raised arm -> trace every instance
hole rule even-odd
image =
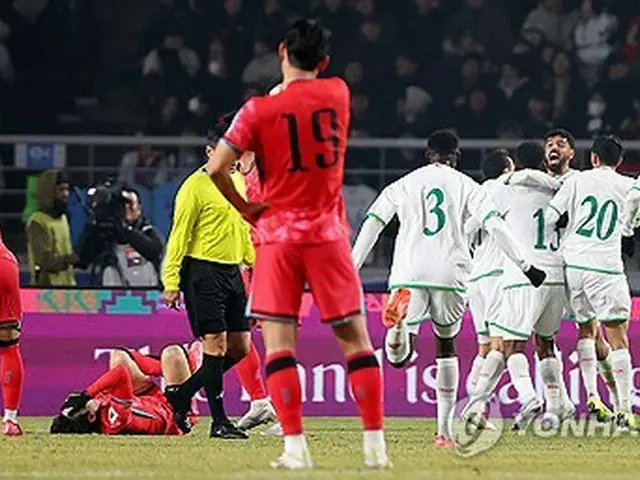
[[[352,256],[357,269],[361,268],[384,228],[397,212],[397,207],[394,198],[394,193],[397,188],[397,184],[392,184],[385,188],[374,202],[367,213],[366,218],[359,232],[352,251]]]

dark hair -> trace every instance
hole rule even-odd
[[[427,142],[426,158],[431,162],[435,162],[455,165],[460,157],[459,140],[456,134],[452,130],[445,129],[441,130],[437,130],[430,135]]]
[[[87,434],[94,433],[96,430],[95,426],[88,420],[88,414],[80,415],[71,417],[63,414],[60,414],[54,417],[50,429],[50,434]]]
[[[215,145],[219,139],[223,136],[230,126],[238,110],[234,110],[223,114],[219,116],[214,126],[210,129],[208,133],[207,138],[210,143]]]
[[[501,176],[506,168],[510,165],[511,157],[509,152],[504,149],[499,149],[492,152],[483,159],[481,163],[481,168],[484,178],[489,179],[495,179]]]
[[[545,154],[543,146],[536,142],[528,141],[520,144],[516,150],[516,163],[519,168],[526,168],[542,170],[544,168]]]
[[[559,136],[567,140],[572,149],[575,149],[575,139],[571,133],[567,130],[562,128],[558,128],[548,131],[545,135],[545,142],[549,140],[550,138],[554,137]]]
[[[329,42],[331,34],[327,29],[321,27],[317,21],[313,19],[306,18],[297,20],[293,23],[287,32],[284,39],[284,43],[290,63],[295,67],[307,71],[314,71],[318,66],[329,54]]]
[[[591,150],[605,165],[613,167],[617,165],[624,152],[624,149],[619,138],[613,135],[598,136],[593,142]]]

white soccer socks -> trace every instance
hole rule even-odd
[[[504,371],[505,365],[504,353],[496,350],[491,350],[487,355],[482,366],[475,392],[473,393],[473,397],[484,397],[488,398],[493,392]]]
[[[551,413],[560,416],[563,408],[563,397],[561,389],[561,374],[560,365],[557,358],[555,356],[546,358],[540,361],[540,371],[544,386],[544,391],[546,403],[546,410]]]
[[[410,352],[410,343],[409,330],[403,321],[400,324],[388,329],[385,338],[385,355],[389,362],[393,364],[399,364],[405,361]]]
[[[480,376],[485,360],[485,358],[477,354],[473,361],[467,380],[466,387],[467,395],[470,396],[474,395],[475,393]]]
[[[456,403],[459,378],[459,365],[457,356],[448,358],[436,358],[437,367],[436,376],[437,418],[437,435],[442,436],[449,440],[452,440],[452,426]]]
[[[609,395],[609,400],[616,412],[619,410],[619,401],[615,378],[613,374],[612,359],[612,351],[610,348],[608,354],[605,359],[598,362],[598,370],[601,377],[606,384]]]
[[[587,399],[600,399],[597,387],[597,362],[595,340],[583,338],[578,341],[577,346],[579,365],[585,390],[587,394]]]
[[[274,468],[280,468],[293,470],[314,468],[309,452],[308,446],[304,434],[298,435],[288,435],[284,437],[284,453],[275,461],[270,464]]]
[[[519,396],[519,401],[521,405],[525,405],[537,396],[531,379],[529,362],[525,354],[521,353],[514,353],[507,360],[507,367],[513,384]]]
[[[632,371],[630,351],[627,349],[612,350],[611,355],[612,373],[615,381],[618,397],[619,411],[627,413],[631,412],[631,402],[630,398],[632,383]]]
[[[387,454],[383,430],[363,431],[363,440],[365,465],[369,468],[376,468],[380,469],[384,468],[388,468],[392,466]]]

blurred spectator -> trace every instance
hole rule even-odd
[[[189,48],[185,43],[184,37],[177,32],[172,32],[165,36],[161,47],[153,49],[144,57],[142,64],[142,75],[159,74],[166,75],[170,77],[182,76],[185,72],[190,77],[195,77],[200,68],[200,61],[198,56],[195,51]]]
[[[604,8],[605,0],[582,0],[581,16],[574,32],[574,38],[576,50],[576,55],[579,61],[580,73],[587,86],[592,86],[597,82],[600,69],[613,50],[612,39],[618,25],[618,19]]]
[[[349,62],[346,66],[344,72],[344,78],[351,88],[362,86],[364,78],[364,74],[363,67],[362,63],[354,60]]]
[[[142,145],[138,149],[125,153],[122,158],[118,178],[118,183],[132,185],[140,185],[152,189],[167,182],[169,165],[167,158],[164,152],[154,148],[150,145]],[[136,136],[140,137],[144,136],[145,132],[141,130],[136,133]]]
[[[544,35],[546,40],[565,50],[572,50],[573,46],[572,36],[580,15],[578,11],[566,11],[564,3],[569,3],[565,0],[540,0],[539,5],[529,13],[524,21],[523,28],[536,27],[540,28]]]
[[[569,54],[563,51],[559,51],[554,57],[551,65],[552,69],[552,74],[546,83],[546,88],[551,101],[551,119],[556,125],[575,126],[575,123],[572,118],[572,114],[584,105],[586,95],[584,91],[584,87],[579,76],[575,74]]]
[[[179,99],[175,96],[167,96],[164,100],[160,109],[157,117],[152,119],[152,123],[154,131],[161,135],[177,135],[181,130],[181,115]]]
[[[524,133],[522,127],[516,122],[512,120],[507,120],[499,125],[496,134],[499,139],[513,139],[515,140],[524,138]]]
[[[584,121],[581,130],[582,135],[589,138],[594,138],[600,135],[612,133],[616,121],[614,117],[615,113],[611,111],[605,97],[602,92],[595,90],[589,95],[586,107],[586,112],[583,113]]]
[[[628,28],[624,37],[624,42],[622,48],[622,52],[626,58],[630,63],[634,63],[640,60],[640,15],[636,15],[630,20]]]
[[[389,133],[393,135],[404,135],[409,134],[419,137],[424,137],[431,130],[432,124],[429,118],[429,110],[433,103],[433,99],[429,93],[421,87],[415,86],[406,87],[404,96],[397,101],[396,110],[396,121]]]
[[[31,284],[46,287],[59,286],[66,287],[75,285],[74,266],[78,259],[72,249],[70,230],[67,215],[70,187],[69,177],[61,170],[52,169],[44,172],[38,177],[37,188],[37,198],[38,208],[27,221],[26,228]]]
[[[358,21],[366,21],[373,18],[375,14],[375,4],[373,0],[355,0],[354,5],[357,18]]]
[[[374,115],[371,115],[370,110],[371,105],[369,96],[362,92],[357,90],[352,92],[352,96],[351,105],[352,109],[351,126],[351,135],[358,137],[367,137],[374,136],[376,128],[379,126]]]
[[[263,40],[258,39],[254,43],[254,54],[253,58],[244,69],[242,76],[242,81],[246,84],[253,84],[261,86],[265,90],[277,83],[281,76],[281,72],[280,61],[275,51],[269,47],[267,43]]]
[[[6,83],[11,83],[14,78],[15,72],[9,51],[4,42],[9,37],[10,29],[8,25],[2,21],[0,17],[0,80]]]
[[[543,138],[545,134],[550,128],[552,124],[550,120],[550,104],[548,100],[544,95],[538,94],[534,94],[529,99],[527,103],[527,117],[523,124],[524,135],[528,138]]]
[[[640,93],[640,87],[638,83],[637,73],[632,72],[630,65],[624,56],[620,54],[614,55],[608,59],[607,64],[606,73],[598,87],[608,101],[608,108],[613,119],[620,122],[629,114],[631,107],[630,98],[636,98]]]
[[[360,26],[355,40],[352,44],[352,50],[350,53],[350,58],[358,57],[361,58],[367,70],[372,72],[374,78],[382,77],[389,67],[390,61],[390,57],[388,39],[384,34],[383,25],[380,21],[373,19],[366,19]]]
[[[517,58],[513,58],[509,61],[502,64],[501,75],[498,83],[498,87],[504,97],[504,105],[503,109],[504,115],[508,118],[523,118],[525,115],[527,102],[530,95],[530,83],[528,78],[522,74]]]
[[[189,122],[193,127],[197,133],[195,134],[205,135],[208,130],[213,124],[214,117],[208,96],[203,93],[197,93],[187,101],[187,108],[190,115]]]
[[[634,100],[633,109],[629,114],[623,121],[620,127],[621,133],[621,137],[627,139],[631,139],[635,140],[640,138],[640,100]]]
[[[468,138],[482,138],[495,136],[495,132],[496,118],[490,104],[491,98],[488,90],[481,88],[475,88],[470,91],[465,103],[457,108],[454,114],[453,126],[460,136]]]
[[[498,7],[491,5],[491,0],[465,0],[465,4],[455,13],[447,29],[443,46],[445,52],[457,55],[484,52],[490,60],[498,62],[505,58],[510,52],[513,45],[513,32],[507,17]]]

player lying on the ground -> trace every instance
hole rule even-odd
[[[4,244],[0,232],[0,380],[2,384],[4,415],[1,434],[5,436],[17,436],[22,435],[22,430],[18,422],[17,415],[22,393],[24,373],[24,367],[18,342],[20,337],[22,314],[19,281],[19,266],[15,257]]]
[[[486,194],[474,180],[455,169],[460,157],[459,141],[456,135],[448,130],[435,131],[429,138],[426,155],[427,165],[411,172],[385,188],[371,207],[353,248],[353,258],[356,266],[360,268],[383,229],[397,214],[400,224],[389,282],[392,295],[383,315],[386,326],[390,327],[385,340],[385,352],[390,363],[397,367],[403,366],[411,358],[414,338],[406,325],[424,318],[429,312],[436,339],[437,432],[435,447],[453,447],[452,424],[457,395],[459,367],[456,349],[456,340],[465,308],[467,280],[471,269],[471,258],[463,225],[468,218],[476,219],[477,225],[491,235],[526,283],[538,286],[545,280],[545,274],[526,261],[518,241],[511,236],[503,219],[499,217],[491,201],[486,199]]]
[[[149,377],[161,375],[168,386],[182,383],[191,376],[195,368],[195,358],[190,359],[184,347],[175,345],[164,348],[160,360],[145,356],[135,351],[123,350],[115,351],[111,358],[109,371],[103,375],[82,392],[70,394],[62,405],[60,414],[54,417],[50,431],[55,434],[79,434],[98,433],[110,435],[125,434],[152,435],[180,435],[181,431],[175,423],[173,409],[159,387]]]

